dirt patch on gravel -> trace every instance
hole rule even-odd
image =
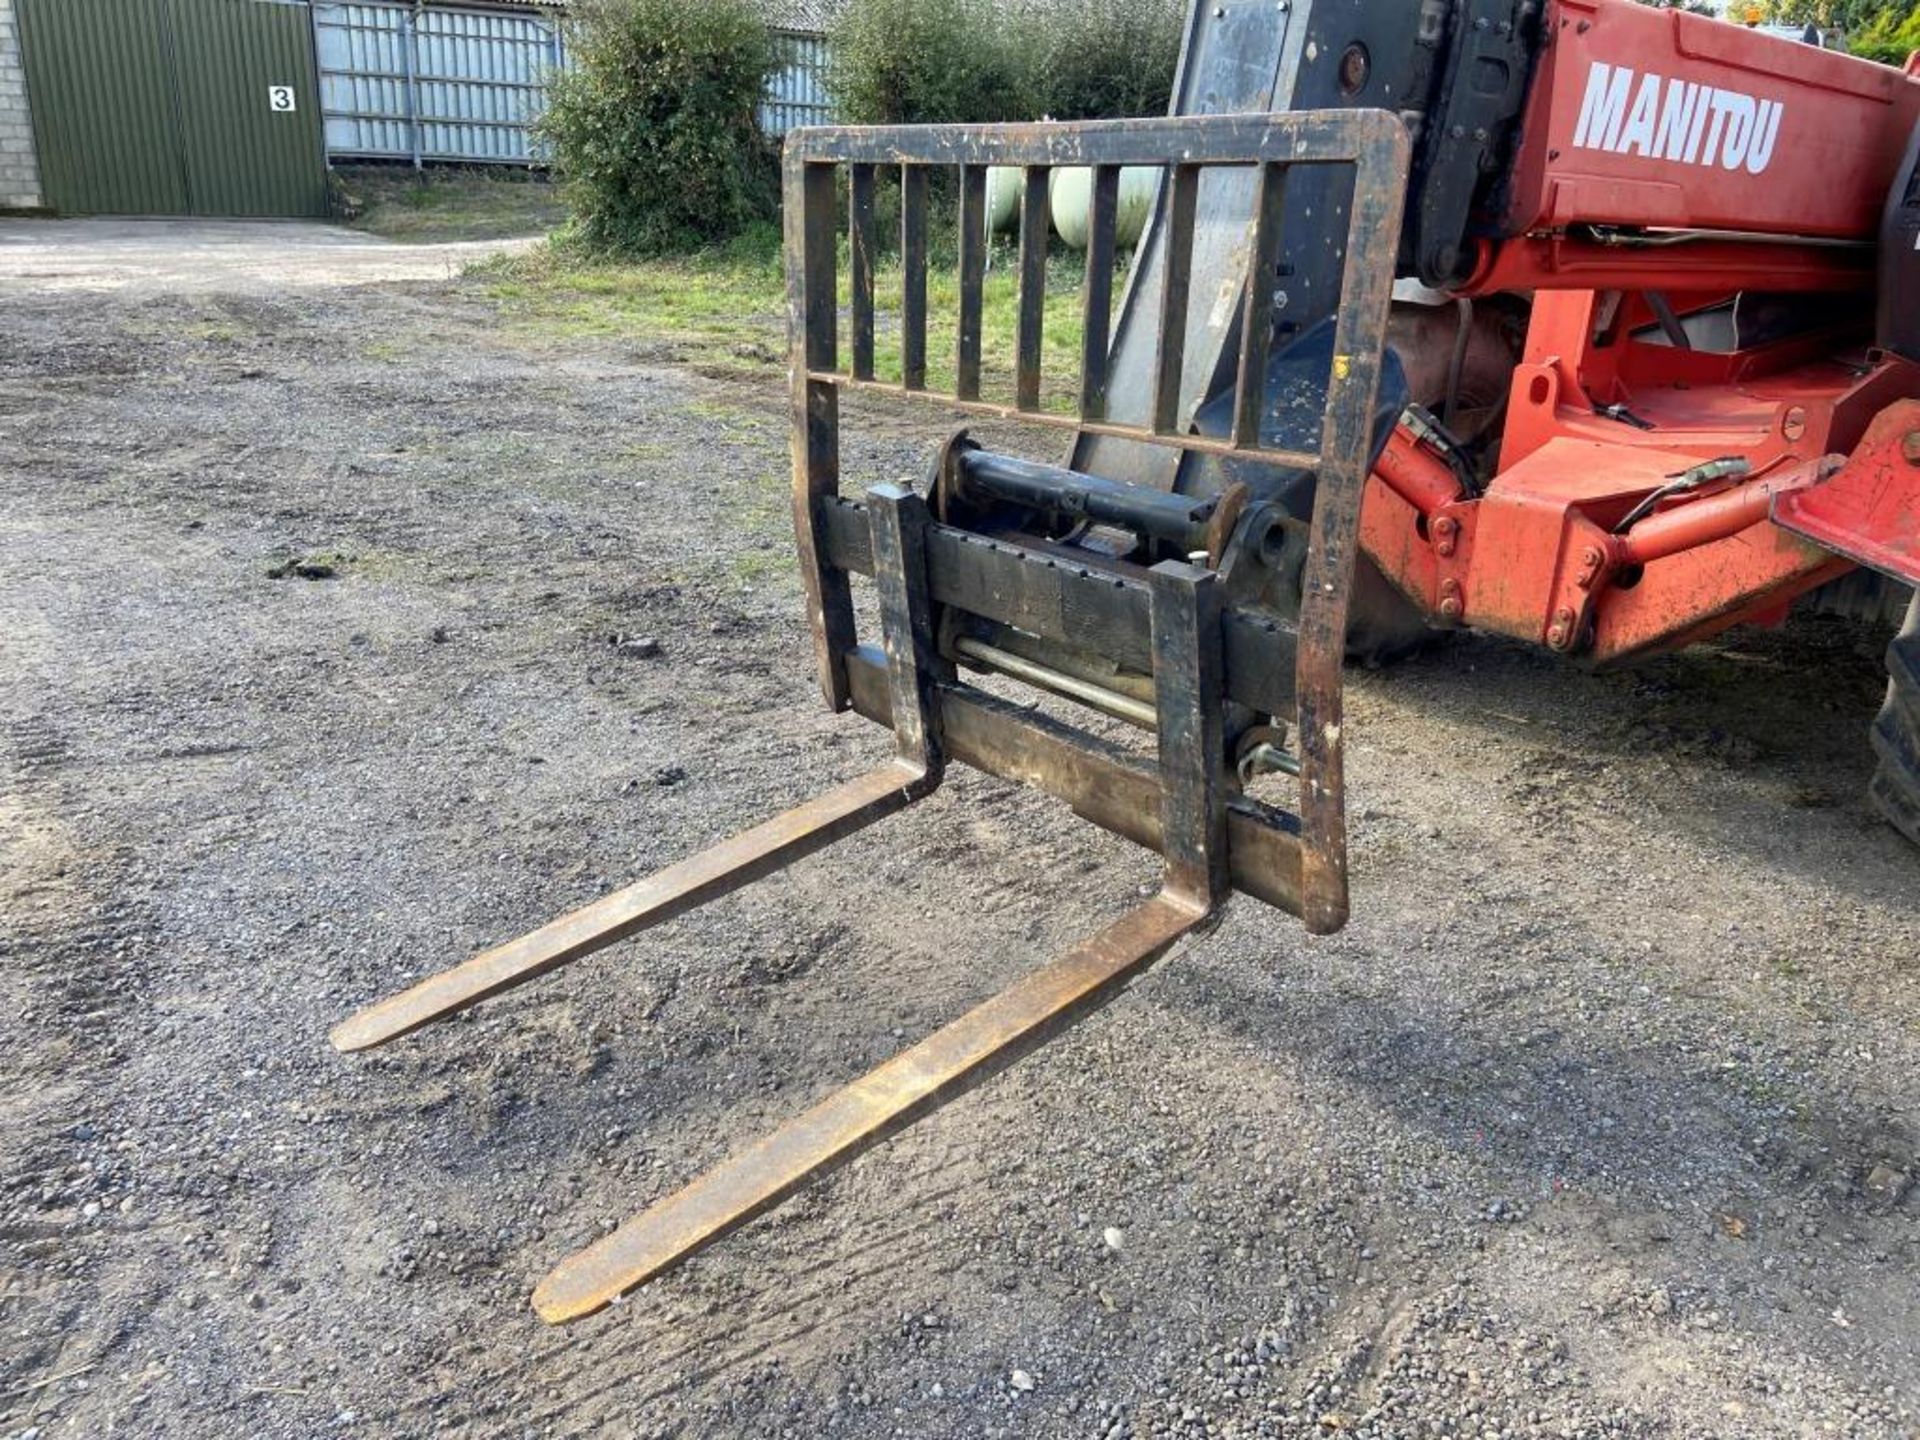
[[[1117,913],[1153,875],[1148,858],[1033,795],[963,774],[933,800],[745,894],[368,1058],[333,1056],[325,1031],[358,1004],[866,768],[887,742],[816,703],[785,526],[783,382],[708,378],[605,339],[545,343],[505,327],[477,287],[457,282],[278,297],[14,296],[0,328],[0,943],[1,1435],[1696,1436],[1913,1435],[1920,1393],[1914,1117],[1920,1090],[1919,861],[1863,803],[1882,637],[1831,619],[1737,636],[1625,675],[1591,677],[1502,642],[1470,637],[1351,686],[1356,921],[1328,941],[1247,900],[1083,1028],[665,1280],[574,1329],[542,1329],[525,1296],[553,1260]],[[926,446],[894,415],[851,440],[848,486],[919,470]]]

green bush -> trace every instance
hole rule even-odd
[[[1054,0],[1034,4],[1018,29],[1026,33],[1021,49],[1029,71],[1028,89],[1037,113],[1061,120],[1165,115],[1171,96],[1187,7],[1183,0]]]
[[[896,124],[1003,121],[1029,117],[1025,65],[1001,9],[990,0],[849,0],[831,28],[828,85],[839,119],[848,124]]]
[[[1864,29],[1850,37],[1849,48],[1852,53],[1895,66],[1903,66],[1911,53],[1920,49],[1920,4],[1903,13],[1897,8],[1884,9]]]
[[[774,60],[769,33],[752,0],[576,0],[567,27],[576,69],[555,78],[549,107],[539,126],[568,189],[576,220],[569,238],[591,251],[645,255],[691,248],[733,236],[772,213],[778,200],[772,153],[757,129],[755,114]]]
[[[1185,0],[1030,0],[1016,11],[1003,0],[848,0],[832,30],[829,87],[841,119],[852,124],[954,123],[1051,118],[1074,119],[1165,114],[1170,96],[1186,11]]]

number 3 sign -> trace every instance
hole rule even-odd
[[[270,85],[268,89],[270,110],[277,113],[290,113],[296,110],[295,87],[288,85]]]

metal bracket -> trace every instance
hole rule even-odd
[[[1224,729],[1219,584],[1216,574],[1170,560],[1150,571],[1152,636],[1162,798],[1162,846],[1166,891],[1207,914],[1230,895],[1226,822],[1226,742]]]

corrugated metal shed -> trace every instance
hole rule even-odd
[[[828,123],[833,114],[825,83],[825,73],[828,61],[828,45],[822,35],[776,31],[772,36],[778,65],[769,78],[766,95],[757,113],[762,132],[776,139],[795,127]]]
[[[825,35],[846,0],[761,0],[761,12],[773,34],[777,63],[758,113],[761,130],[776,140],[792,128],[831,122],[832,108],[825,81],[830,52]]]
[[[542,160],[530,129],[544,107],[548,76],[568,64],[560,18],[561,0],[546,0],[538,11],[523,3],[398,3],[394,0],[312,0],[328,154],[337,159],[362,158],[441,162],[535,164]],[[767,0],[763,11],[773,29],[778,62],[758,114],[762,129],[775,139],[794,127],[832,119],[824,78],[828,51],[821,32],[838,8],[841,0]]]
[[[562,24],[569,0],[13,0],[20,12],[37,158],[48,205],[79,213],[323,214],[325,159],[393,159],[426,162],[540,164],[532,127],[544,108],[550,76],[569,65]],[[762,0],[779,59],[758,114],[763,131],[776,139],[797,126],[830,122],[824,34],[844,0]]]
[[[539,161],[530,128],[544,108],[548,75],[567,63],[562,32],[554,16],[521,8],[360,3],[355,0],[314,0],[313,13],[329,155],[345,157],[526,164]]]

